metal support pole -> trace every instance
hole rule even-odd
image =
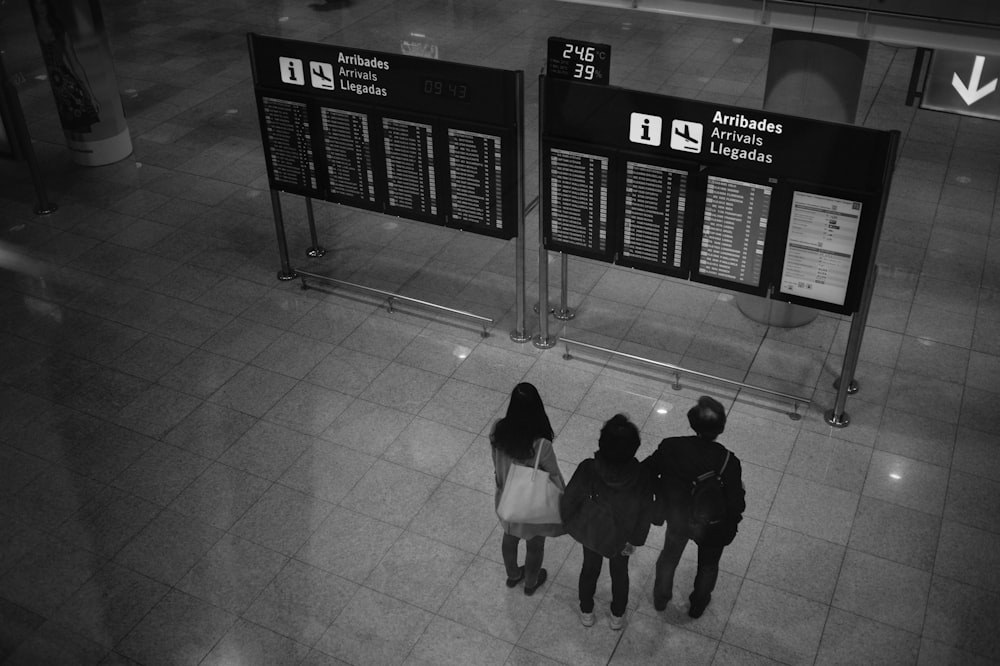
[[[0,85],[4,89],[0,93],[8,102],[7,108],[11,116],[12,127],[10,140],[24,156],[37,198],[37,204],[34,210],[35,215],[45,215],[50,214],[57,210],[57,206],[48,200],[46,189],[33,147],[29,129],[26,122],[16,89],[11,84],[0,56]]]
[[[515,240],[515,327],[510,334],[511,341],[525,343],[531,340],[531,335],[526,329],[526,290],[525,267],[525,236],[526,224],[524,168],[525,148],[524,150],[523,73],[517,72],[518,84],[515,88],[517,96],[516,103],[518,128],[516,145],[518,170],[517,177],[517,234]]]
[[[568,307],[568,255],[561,253],[561,279],[560,302],[560,309],[554,313],[555,318],[564,321],[572,320],[575,316],[575,312]]]
[[[857,393],[859,389],[859,385],[856,379],[852,379],[848,384],[847,389],[847,393],[851,395]],[[839,375],[832,384],[834,389],[840,389],[841,379]]]
[[[281,270],[277,274],[278,280],[291,280],[297,277],[296,273],[291,267],[289,257],[286,237],[284,227],[280,201],[280,194],[278,190],[272,188],[270,192],[281,266]]]
[[[838,390],[834,408],[825,412],[825,419],[827,423],[835,427],[846,427],[851,421],[845,409],[847,395],[857,391],[857,384],[853,381],[862,342],[871,300],[878,271],[877,265],[873,265],[872,270],[863,290],[861,303],[858,312],[853,316],[840,377],[835,384]],[[850,390],[853,384],[854,390]]]
[[[538,274],[538,310],[539,332],[533,342],[535,347],[545,349],[553,347],[557,342],[549,337],[548,324],[549,305],[548,298],[548,252],[544,244],[544,219],[546,201],[544,195],[544,169],[540,168],[538,172],[538,190],[542,202],[538,216],[539,269]],[[545,111],[545,74],[539,76],[539,111],[538,146],[544,160],[544,154],[543,142]]]
[[[549,312],[548,295],[548,252],[544,245],[540,235],[539,262],[539,332],[533,343],[537,348],[546,349],[553,347],[556,343],[555,339],[549,337],[547,312]]]
[[[515,327],[510,333],[511,340],[520,343],[525,343],[531,340],[531,335],[526,329],[526,295],[525,272],[525,242],[524,238],[525,228],[525,220],[522,212],[518,222],[518,235],[515,240]]]
[[[870,251],[864,286],[858,312],[853,316],[839,382],[838,390],[834,408],[825,413],[826,422],[835,427],[845,427],[851,422],[845,408],[847,395],[851,390],[852,384],[857,391],[857,385],[853,380],[878,272],[877,259],[878,248],[884,221],[884,217],[900,136],[898,131],[893,130],[886,162],[879,212],[873,237],[874,241]]]
[[[307,249],[307,255],[316,258],[324,256],[327,250],[320,246],[318,241],[312,201],[311,197],[305,197],[306,208],[308,224],[312,243],[311,247]]]

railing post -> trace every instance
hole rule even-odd
[[[37,199],[37,204],[34,210],[35,215],[47,215],[57,210],[57,206],[48,200],[46,189],[39,165],[35,154],[29,130],[22,110],[17,92],[9,79],[0,54],[0,85],[2,89],[0,95],[8,101],[6,107],[10,114],[12,123],[10,141],[15,150],[22,153],[27,165]]]
[[[280,201],[280,194],[278,190],[272,188],[270,192],[281,265],[281,269],[277,275],[278,279],[283,281],[296,279],[297,275],[291,267],[289,257]]]
[[[560,301],[560,308],[554,313],[555,318],[564,321],[572,320],[575,316],[575,312],[568,307],[568,255],[565,253],[560,253],[561,259],[561,278]]]
[[[857,385],[854,381],[854,376],[859,356],[874,286],[878,271],[877,265],[873,265],[863,290],[862,297],[858,312],[853,315],[840,376],[835,384],[837,388],[837,394],[834,407],[825,413],[825,419],[828,424],[835,427],[846,427],[851,421],[845,410],[847,394],[857,392]]]
[[[318,241],[312,199],[309,197],[305,197],[306,208],[308,225],[312,244],[307,250],[307,255],[316,258],[324,256],[327,250],[320,246]]]
[[[525,208],[524,151],[523,74],[519,71],[517,76],[519,84],[515,87],[518,97],[515,104],[518,116],[517,149],[517,161],[518,166],[517,183],[517,234],[515,240],[515,326],[510,335],[512,342],[525,343],[531,340],[531,335],[526,329],[526,290],[525,267],[525,236],[526,226],[525,219],[526,213]]]

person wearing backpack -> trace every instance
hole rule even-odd
[[[505,416],[494,424],[490,434],[491,449],[496,481],[495,506],[498,506],[512,465],[534,466],[537,458],[539,470],[548,474],[553,483],[561,490],[565,485],[552,444],[554,433],[536,386],[523,381],[513,389]],[[524,593],[530,597],[547,580],[547,571],[542,567],[545,536],[560,536],[566,533],[561,524],[529,524],[500,520],[504,532],[501,544],[501,552],[507,575],[506,586],[511,589],[524,580]],[[519,543],[523,539],[526,545],[524,565],[518,566]]]
[[[708,606],[718,577],[719,562],[724,550],[734,539],[746,505],[740,460],[715,439],[725,430],[726,416],[724,406],[712,397],[702,396],[687,414],[694,436],[673,437],[662,440],[655,452],[643,462],[654,478],[657,500],[663,502],[667,527],[663,549],[657,560],[653,593],[654,609],[663,611],[672,597],[674,574],[688,541],[693,539],[698,547],[698,564],[688,614],[692,618],[699,618]]]
[[[578,583],[580,618],[583,625],[589,627],[595,623],[594,596],[604,559],[608,558],[612,589],[610,627],[614,630],[623,629],[629,594],[628,558],[638,546],[644,545],[650,528],[653,505],[653,484],[648,471],[634,456],[640,445],[639,429],[624,414],[617,414],[604,424],[600,432],[598,448],[593,457],[583,461],[579,464],[560,501],[560,512],[567,532],[583,545],[583,561]]]

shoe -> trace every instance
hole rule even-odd
[[[507,578],[506,583],[507,588],[513,588],[524,579],[524,568],[522,565],[519,569],[519,577],[515,578]]]
[[[624,627],[625,623],[625,616],[615,616],[614,614],[610,614],[609,623],[611,629],[616,631],[620,630]]]
[[[665,611],[670,600],[670,597],[661,597],[654,594],[653,601],[654,609],[657,611]]]
[[[701,617],[706,609],[710,602],[711,596],[702,604],[696,604],[692,601],[688,613],[689,617],[696,619]]]
[[[595,623],[595,616],[593,612],[586,612],[580,611],[580,620],[584,627],[592,627]]]
[[[540,569],[536,583],[532,586],[525,585],[524,590],[524,594],[528,596],[533,595],[536,590],[546,581],[547,577],[547,572],[545,568]]]

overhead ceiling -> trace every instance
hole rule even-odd
[[[985,55],[1000,55],[1000,0],[827,0],[823,2],[804,0],[560,0],[562,1],[632,10],[662,13],[821,34],[864,39],[899,45],[970,52]]]

